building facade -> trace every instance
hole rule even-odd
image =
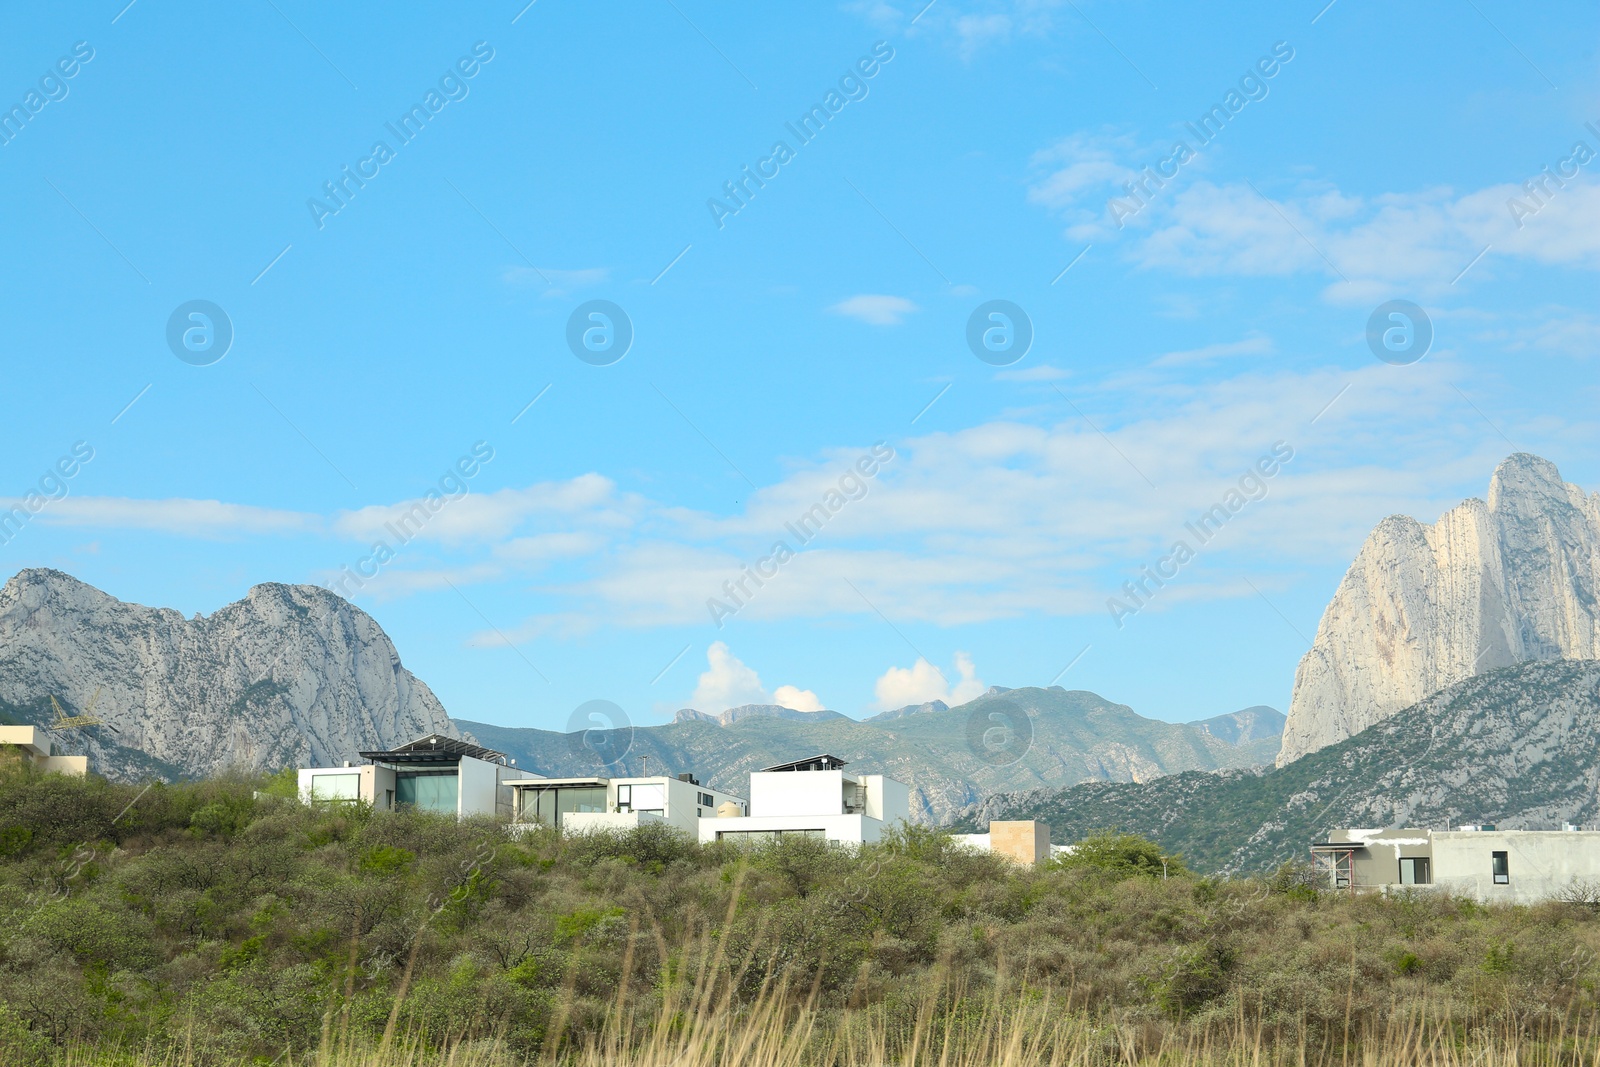
[[[750,802],[744,815],[727,812],[698,824],[699,839],[703,842],[724,841],[755,843],[788,835],[813,837],[844,843],[877,842],[890,826],[909,823],[909,789],[905,784],[883,775],[857,775],[844,771],[845,761],[826,754],[763,769],[750,775]]]
[[[31,764],[47,771],[82,777],[87,774],[88,756],[62,754],[46,730],[34,726],[16,725],[12,726],[0,726],[0,747]]]
[[[719,808],[730,804],[742,815],[749,807],[743,798],[703,785],[689,773],[674,776],[540,778],[512,779],[506,783],[512,791],[512,817],[516,823],[549,826],[573,833],[631,829],[645,823],[664,822],[697,837],[700,820],[715,818]]]
[[[991,821],[988,833],[952,835],[954,840],[963,847],[996,853],[1023,865],[1037,866],[1046,862],[1056,853],[1068,850],[1058,846],[1052,848],[1049,825],[1032,820],[1016,821]]]
[[[502,753],[443,735],[429,735],[392,750],[360,752],[368,764],[299,770],[299,793],[305,802],[363,802],[380,811],[393,811],[403,807],[466,816],[511,817],[513,801],[509,780],[529,777],[515,770]]]
[[[1340,890],[1376,892],[1425,885],[1486,902],[1529,903],[1555,899],[1576,890],[1600,891],[1600,832],[1573,827],[1561,830],[1501,830],[1487,824],[1446,831],[1417,829],[1337,830],[1311,848],[1314,861],[1327,886]]]

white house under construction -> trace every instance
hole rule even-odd
[[[1558,830],[1500,830],[1490,824],[1446,830],[1410,829],[1348,829],[1331,832],[1327,840],[1312,844],[1312,858],[1328,887],[1355,892],[1430,886],[1485,902],[1530,903],[1557,898],[1574,891],[1600,891],[1600,832],[1571,826]]]

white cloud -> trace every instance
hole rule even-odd
[[[889,667],[876,682],[874,688],[878,707],[882,710],[892,710],[909,705],[941,700],[953,706],[963,704],[983,694],[986,689],[984,682],[976,676],[975,667],[969,655],[963,652],[955,652],[954,665],[960,680],[952,689],[944,672],[920,656],[910,668]]]
[[[1262,334],[1254,334],[1240,341],[1216,343],[1193,349],[1165,353],[1154,361],[1153,366],[1176,366],[1211,363],[1221,359],[1233,357],[1271,354],[1274,350],[1271,339]]]
[[[772,700],[777,705],[797,711],[810,712],[827,710],[815,692],[808,690],[803,690],[791,685],[779,686],[773,693]]]
[[[580,515],[599,522],[623,521],[633,502],[616,494],[613,481],[591,472],[563,482],[540,483],[520,489],[508,488],[490,492],[472,492],[452,498],[442,491],[392,504],[372,505],[337,515],[333,524],[336,532],[352,539],[394,538],[397,528],[409,539],[420,538],[451,543],[496,541],[507,537],[527,520],[565,518]]]
[[[997,380],[1027,382],[1040,382],[1064,380],[1072,376],[1069,371],[1046,364],[1039,364],[1025,369],[1010,369],[998,371],[994,376]]]
[[[733,655],[725,643],[717,640],[707,649],[708,669],[699,676],[697,686],[690,700],[691,706],[698,710],[714,714],[730,708],[747,704],[765,704],[769,698],[756,672]]]
[[[38,514],[39,520],[53,525],[153,530],[186,536],[215,537],[231,535],[275,535],[319,532],[325,525],[319,515],[216,501],[181,498],[154,500],[91,496],[87,497],[69,497],[53,502]],[[20,504],[20,500],[0,503],[6,509]]]
[[[1204,152],[1119,226],[1108,207],[1112,198],[1134,204],[1124,186],[1140,168],[1164,154],[1130,139],[1102,134],[1077,134],[1038,154],[1030,198],[1067,221],[1070,241],[1121,242],[1122,254],[1140,265],[1196,275],[1318,275],[1327,279],[1326,299],[1339,303],[1370,302],[1403,287],[1414,293],[1443,295],[1468,266],[1467,285],[1494,277],[1495,261],[1508,257],[1583,269],[1600,269],[1600,184],[1586,178],[1568,183],[1530,216],[1528,193],[1510,183],[1460,193],[1448,186],[1372,196],[1347,195],[1323,183],[1303,183],[1291,188],[1258,190],[1245,182],[1219,184],[1202,177],[1207,160]]]
[[[908,299],[890,295],[865,294],[851,297],[828,308],[830,312],[849,317],[874,325],[883,326],[899,325],[906,315],[919,310],[918,306]]]
[[[769,694],[762,684],[758,674],[731,652],[726,643],[717,640],[707,650],[708,669],[699,676],[697,686],[690,700],[690,706],[700,711],[717,714],[730,708],[750,704],[773,704],[794,710],[807,712],[827,710],[815,692],[790,685],[782,685]]]
[[[514,286],[532,286],[544,289],[540,296],[545,299],[553,299],[565,296],[575,290],[605,283],[610,277],[608,268],[584,268],[576,269],[536,268],[528,266],[509,267],[502,275],[502,281]]]

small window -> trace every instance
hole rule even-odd
[[[1402,885],[1425,885],[1430,883],[1429,860],[1423,857],[1402,857],[1400,861],[1400,880]]]
[[[617,785],[617,807],[619,812],[627,812],[631,810],[632,800],[632,785]]]
[[[715,807],[715,802],[714,798],[710,793],[700,792],[697,797],[697,803],[706,807]]]
[[[1508,852],[1503,851],[1495,851],[1491,853],[1493,884],[1509,884]]]

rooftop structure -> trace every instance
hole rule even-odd
[[[369,764],[299,770],[299,792],[306,801],[363,802],[385,811],[405,807],[465,816],[480,815],[505,817],[511,815],[513,798],[507,783],[513,776],[530,777],[515,770],[502,753],[459,739],[436,734],[428,735],[391,750],[359,752]]]
[[[822,754],[805,759],[763,768],[761,773],[798,772],[838,770],[848,765],[846,761],[828,754]]]
[[[698,824],[700,841],[756,842],[788,835],[808,836],[849,843],[877,841],[888,827],[909,822],[909,790],[905,784],[882,775],[856,775],[844,772],[845,761],[826,753],[757,771],[750,776],[750,802],[745,815],[726,815]]]

